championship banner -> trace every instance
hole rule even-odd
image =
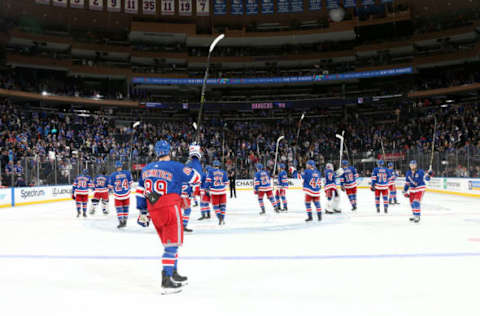
[[[179,15],[184,16],[191,16],[192,14],[192,0],[179,0]]]
[[[326,2],[326,6],[328,10],[335,9],[337,9],[339,6],[339,0],[327,0]]]
[[[121,0],[107,0],[107,11],[112,12],[120,12],[121,10]]]
[[[91,10],[102,11],[103,9],[103,0],[90,0],[89,3],[89,9]]]
[[[246,14],[249,15],[258,15],[258,0],[247,0],[246,7]]]
[[[344,0],[344,8],[356,8],[356,0]]]
[[[365,6],[369,5],[373,5],[375,4],[375,0],[362,0],[362,5]]]
[[[232,0],[231,5],[231,14],[234,15],[242,15],[244,14],[243,5],[243,0]]]
[[[288,0],[277,0],[277,12],[280,13],[289,13],[290,8]]]
[[[295,13],[299,13],[304,12],[303,0],[291,0],[290,3],[291,5],[290,12]]]
[[[388,3],[393,2],[393,0],[382,0],[382,3]]]
[[[156,0],[143,0],[142,7],[142,11],[144,15],[156,15]]]
[[[125,0],[124,7],[124,9],[125,13],[136,14],[138,13],[138,0]],[[144,0],[144,7],[146,2],[155,2],[155,0]]]
[[[70,7],[73,8],[79,8],[83,9],[84,7],[84,0],[70,0]]]
[[[262,0],[262,8],[261,13],[264,14],[273,14],[274,12],[274,5],[273,0]],[[317,0],[319,1],[321,0]]]
[[[197,0],[196,7],[196,15],[199,16],[207,16],[210,14],[209,9],[209,5],[210,1],[208,0]]]
[[[174,15],[175,13],[175,4],[174,0],[161,0],[161,15]]]
[[[214,15],[225,15],[226,13],[226,0],[214,0]]]
[[[312,11],[318,11],[322,9],[322,0],[309,0],[309,10]]]
[[[36,0],[34,1],[38,4],[48,5],[50,4],[50,0]]]
[[[53,6],[60,7],[65,7],[63,8],[67,7],[67,0],[53,0]]]

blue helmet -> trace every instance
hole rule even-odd
[[[123,165],[121,161],[116,161],[115,164],[115,168],[122,168]]]
[[[411,160],[409,164],[410,166],[414,165],[417,166],[417,164],[416,160]]]
[[[88,175],[89,174],[89,170],[86,168],[85,169],[84,168],[82,172],[84,175]]]
[[[387,166],[390,168],[393,168],[394,166],[393,162],[388,162]]]
[[[384,160],[380,159],[379,161],[378,159],[377,165],[381,167],[384,166]]]
[[[261,163],[257,163],[256,165],[256,169],[258,170],[262,170],[264,168],[262,164]]]
[[[280,167],[278,168],[285,169],[285,164],[284,163],[280,163],[279,166]]]
[[[342,160],[342,166],[346,167],[347,166],[349,165],[349,162],[346,160]]]
[[[170,151],[170,145],[167,141],[163,140],[159,140],[161,141],[157,141],[154,148],[155,152],[158,157],[161,157],[169,155]]]
[[[315,167],[315,162],[313,160],[308,160],[306,163],[308,167],[308,165],[314,167]]]
[[[213,166],[216,167],[220,167],[221,164],[219,160],[214,160],[212,163]]]

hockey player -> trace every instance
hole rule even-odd
[[[389,204],[399,204],[397,201],[397,191],[395,182],[398,175],[397,171],[395,171],[394,166],[392,162],[388,162],[387,166],[388,166],[389,171],[390,169],[391,176],[389,180]]]
[[[220,169],[220,161],[216,160],[213,163],[213,168],[209,170],[206,181],[206,191],[210,194],[211,198],[212,205],[219,220],[219,225],[225,225],[226,200],[227,188],[229,184],[228,174],[223,170]]]
[[[340,182],[342,191],[346,192],[347,195],[352,206],[352,211],[355,211],[357,208],[357,198],[356,200],[357,192],[357,180],[359,176],[357,172],[355,167],[349,165],[348,161],[344,160],[342,162],[343,173],[340,177]]]
[[[202,166],[200,161],[202,156],[200,146],[195,143],[192,143],[189,147],[189,160],[186,165],[191,168],[195,170],[202,176],[203,172]],[[200,197],[200,185],[194,185],[196,186],[192,188],[192,195],[194,202],[194,207],[198,206],[197,196],[199,199]]]
[[[421,212],[421,201],[423,197],[424,193],[426,189],[426,181],[430,181],[433,171],[429,170],[426,175],[423,169],[417,169],[417,163],[414,159],[409,163],[410,169],[406,174],[405,185],[403,191],[405,197],[409,198],[412,210],[413,216],[409,219],[417,224],[420,220]]]
[[[279,206],[273,195],[273,189],[270,176],[268,172],[264,170],[262,163],[257,163],[256,166],[257,171],[254,177],[254,194],[258,196],[258,199],[261,210],[260,215],[265,214],[265,208],[263,200],[264,195],[266,195],[272,204],[274,208],[275,212],[279,213]]]
[[[192,198],[193,190],[191,186],[187,184],[183,184],[182,187],[182,191],[181,196],[182,200],[181,207],[183,214],[183,223],[184,231],[187,232],[193,232],[193,230],[188,228],[187,227],[189,220],[191,212],[191,202]]]
[[[279,164],[278,185],[276,188],[275,196],[277,204],[280,208],[283,203],[283,211],[288,211],[286,195],[286,191],[288,188],[288,177],[287,173],[285,169],[285,164],[281,163]],[[281,200],[282,204],[280,201]]]
[[[325,172],[325,185],[324,189],[327,199],[326,214],[341,213],[340,204],[340,196],[336,184],[336,175],[334,169],[333,164],[327,162]]]
[[[89,192],[90,189],[93,189],[93,184],[87,169],[84,169],[81,175],[77,176],[73,184],[72,191],[72,197],[76,202],[77,213],[77,217],[79,217],[83,210],[83,217],[87,217],[87,208]]]
[[[384,167],[384,161],[380,159],[377,163],[377,167],[373,170],[371,178],[371,189],[375,194],[375,201],[376,205],[377,213],[380,213],[380,196],[383,195],[384,213],[388,213],[388,188],[390,180],[391,174],[390,170]]]
[[[321,172],[316,169],[315,163],[312,159],[306,162],[306,169],[300,176],[293,166],[290,169],[290,173],[291,171],[293,177],[297,178],[302,179],[303,185],[303,190],[305,193],[305,203],[307,215],[307,219],[305,221],[309,222],[313,220],[311,203],[313,202],[316,208],[318,221],[322,221],[322,211],[320,201],[321,189],[322,185],[321,180]]]
[[[109,189],[113,192],[114,200],[114,204],[117,212],[117,216],[119,221],[117,228],[122,228],[126,226],[128,218],[130,201],[130,195],[132,180],[131,172],[122,170],[122,161],[116,161],[115,166],[117,171],[111,174],[109,178]]]
[[[138,223],[145,227],[149,225],[151,219],[164,247],[164,252],[162,260],[163,269],[162,274],[162,294],[178,293],[182,290],[182,286],[186,284],[187,278],[179,275],[177,271],[178,247],[183,244],[183,238],[184,234],[182,222],[182,215],[180,210],[182,185],[186,183],[190,185],[195,185],[200,183],[200,175],[193,169],[185,166],[178,162],[170,161],[170,144],[163,140],[156,142],[154,149],[159,161],[150,163],[142,169],[137,189],[137,207],[141,214],[138,219]]]
[[[102,173],[96,176],[93,181],[94,190],[94,194],[92,200],[90,214],[94,214],[96,210],[97,205],[101,202],[102,204],[102,208],[103,214],[107,215],[108,213],[109,194],[108,185],[108,178],[103,174],[106,172],[102,172]]]
[[[201,217],[197,220],[202,220],[211,218],[210,217],[210,209],[211,197],[209,193],[206,189],[206,183],[207,175],[211,167],[210,166],[206,166],[205,171],[202,175],[201,177],[200,192],[201,196],[200,201]]]

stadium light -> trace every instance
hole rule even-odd
[[[47,96],[48,94],[48,92],[44,90],[41,92],[42,97],[43,96]]]

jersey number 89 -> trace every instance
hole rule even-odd
[[[153,184],[153,181],[149,179],[147,179],[146,181],[145,179],[144,186],[145,192],[148,193],[152,192],[152,189],[161,196],[167,194],[167,182],[163,180],[156,180]]]

